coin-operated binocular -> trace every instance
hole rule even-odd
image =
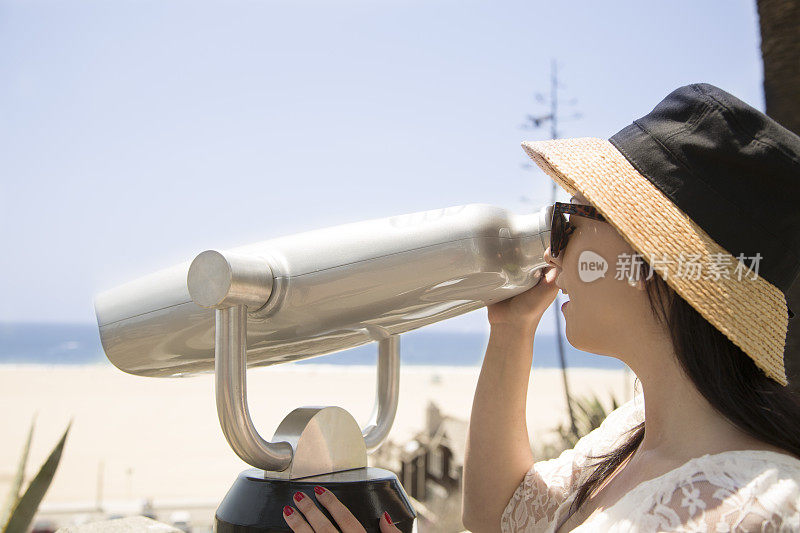
[[[95,306],[102,344],[108,359],[123,371],[140,376],[175,377],[214,371],[217,412],[222,430],[233,451],[253,468],[240,474],[216,511],[215,532],[290,531],[281,514],[295,492],[323,483],[356,517],[368,531],[378,531],[382,511],[387,510],[398,528],[406,532],[416,529],[416,514],[396,476],[388,470],[367,466],[367,455],[377,449],[390,431],[399,402],[399,334],[512,297],[538,284],[546,263],[542,255],[549,245],[552,205],[530,214],[514,214],[502,208],[483,204],[470,204],[342,225],[286,236],[227,250],[206,250],[187,262],[128,283],[96,296]],[[268,366],[337,352],[371,342],[379,343],[375,408],[363,429],[349,412],[337,406],[299,407],[287,415],[268,441],[257,432],[247,408],[246,368]],[[302,386],[297,389],[297,401],[302,403]]]

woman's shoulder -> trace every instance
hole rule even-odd
[[[661,529],[665,516],[670,516],[670,522],[683,525],[670,530],[679,531],[717,530],[760,531],[769,529],[768,525],[785,527],[789,524],[800,524],[800,459],[788,454],[765,450],[732,450],[700,456],[663,475],[640,484],[627,494],[622,505],[615,506],[614,512],[638,516],[654,530]]]
[[[800,531],[800,460],[788,454],[765,450],[732,450],[700,456],[665,474],[639,484],[608,510],[605,519],[613,522],[626,521],[635,516],[635,526],[641,530],[654,531],[666,530],[679,532],[700,531]]]
[[[693,465],[707,474],[724,474],[740,481],[749,481],[762,480],[769,481],[788,480],[800,487],[800,458],[788,453],[764,449],[748,449],[746,450],[731,450],[703,455],[691,461],[686,465]]]

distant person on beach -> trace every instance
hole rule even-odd
[[[799,301],[787,301],[800,272],[800,209],[791,202],[800,197],[800,137],[732,95],[710,84],[693,84],[675,89],[648,114],[607,139],[577,138],[522,143],[529,156],[572,197],[569,203],[555,203],[550,247],[544,252],[548,266],[541,281],[528,291],[487,307],[491,332],[473,402],[464,466],[462,519],[466,528],[473,532],[662,531],[800,531],[800,400],[788,383],[784,366],[787,335],[797,331]],[[567,339],[574,348],[622,360],[637,374],[643,392],[611,413],[602,424],[555,459],[534,461],[526,425],[526,401],[537,326],[560,288],[570,299],[563,307]]]

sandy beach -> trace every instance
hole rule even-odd
[[[0,493],[6,494],[33,416],[37,416],[27,476],[33,476],[72,418],[73,424],[58,471],[41,509],[85,508],[99,502],[106,506],[141,501],[148,498],[163,502],[219,502],[241,470],[249,467],[231,451],[220,430],[215,409],[213,375],[176,379],[143,378],[126,374],[109,365],[71,367],[63,366],[7,366],[0,367],[0,403],[3,407],[2,430],[4,438],[0,440]],[[338,405],[348,410],[363,427],[373,409],[376,368],[327,365],[283,365],[248,372],[248,384],[251,416],[263,437],[270,439],[280,422],[292,409],[305,405]],[[446,415],[468,421],[480,367],[401,367],[399,408],[389,439],[399,444],[424,428],[426,405],[434,401]],[[533,370],[528,394],[527,423],[532,441],[544,437],[557,425],[566,421],[562,378],[559,369],[537,369]],[[619,370],[569,369],[569,384],[574,395],[595,393],[604,398],[611,393],[623,401],[633,397],[633,374]]]

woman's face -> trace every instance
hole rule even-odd
[[[551,258],[549,247],[544,257],[559,269],[556,284],[569,297],[569,302],[562,307],[566,326],[566,336],[571,345],[578,349],[593,353],[618,357],[624,352],[638,352],[636,345],[641,339],[644,331],[657,326],[644,287],[644,278],[632,287],[627,280],[632,276],[637,276],[640,268],[633,258],[634,250],[610,223],[576,215],[566,215],[575,229],[558,258]],[[592,205],[582,194],[578,193],[570,200],[574,203]]]

